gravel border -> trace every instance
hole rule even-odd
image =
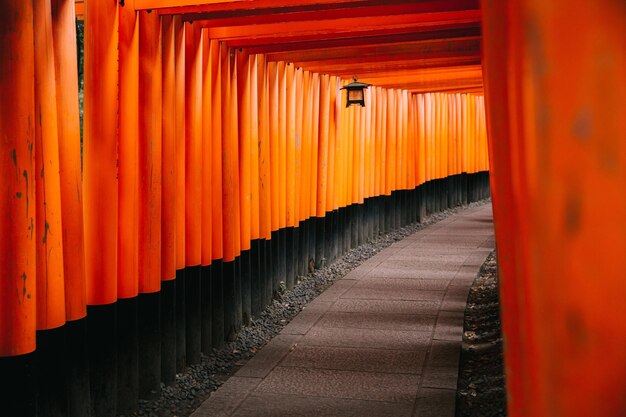
[[[139,400],[139,410],[128,416],[173,417],[188,417],[223,383],[251,358],[260,349],[281,331],[283,327],[303,309],[305,305],[320,294],[337,280],[344,276],[363,262],[391,244],[404,238],[451,215],[468,208],[485,205],[492,200],[488,199],[429,215],[420,223],[414,223],[382,236],[377,237],[362,245],[347,252],[333,264],[305,276],[299,276],[293,289],[282,292],[258,317],[251,321],[250,325],[242,328],[234,342],[227,343],[223,349],[215,350],[208,356],[202,356],[200,364],[189,366],[185,372],[176,376],[176,381],[171,385],[166,387],[162,385],[162,390],[158,397],[152,400]]]
[[[486,259],[470,290],[464,317],[464,329],[457,389],[456,417],[506,417],[507,413],[505,382],[503,371],[503,347],[501,331],[496,253],[493,251]]]

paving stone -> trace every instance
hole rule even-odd
[[[406,350],[411,350],[423,345],[426,341],[430,340],[431,332],[402,331],[397,330],[329,328],[313,327],[301,340],[302,345],[315,346],[354,347]]]
[[[413,417],[455,417],[456,390],[440,389],[432,389],[422,388],[419,393]]]
[[[377,277],[375,274],[371,274],[361,280],[352,288],[362,288],[379,289],[390,288],[413,291],[418,290],[431,290],[442,291],[446,289],[451,281],[450,279],[424,279],[420,278],[410,279]]]
[[[344,294],[351,288],[352,288],[357,281],[351,280],[338,280],[321,294],[316,298],[323,302],[333,302],[338,299]]]
[[[430,268],[426,268],[416,267],[411,269],[394,267],[391,263],[384,267],[379,267],[369,273],[368,275],[382,278],[415,279],[449,279],[455,275],[456,271],[442,271]]]
[[[348,399],[342,398],[312,397],[295,395],[264,393],[260,394],[255,393],[249,396],[241,405],[237,411],[237,417],[335,417],[339,416],[346,417],[399,417],[411,415],[412,404]]]
[[[425,369],[421,386],[427,388],[444,388],[456,390],[458,374],[458,360],[455,368],[449,367],[427,367]]]
[[[438,315],[433,336],[433,339],[438,340],[448,340],[460,343],[462,339],[464,316],[464,312],[458,311],[453,312],[447,311],[441,311]]]
[[[275,337],[259,352],[248,361],[245,366],[239,369],[235,376],[242,377],[247,377],[262,378],[266,376],[287,355],[292,347],[298,343],[302,337],[298,335],[280,334]]]
[[[428,349],[428,344],[424,343],[423,345],[412,350],[406,351],[379,349],[355,348],[343,348],[316,346],[305,346],[299,345],[281,362],[281,366],[287,366],[358,371],[368,372],[403,373],[417,374],[421,373]]]
[[[264,392],[337,398],[345,398],[377,401],[414,403],[420,376],[410,374],[392,374],[335,370],[289,367],[278,367],[260,383],[256,390],[257,393]]]
[[[332,311],[325,314],[316,325],[323,328],[325,328],[381,329],[430,332],[433,328],[435,324],[435,316],[382,313],[373,314],[371,313],[361,313],[339,312]]]
[[[372,300],[350,299],[339,299],[331,306],[330,311],[335,311],[371,313],[375,313],[414,314],[420,314],[435,315],[441,302],[437,300],[405,301],[397,300]]]
[[[415,289],[411,290],[407,289],[387,288],[382,288],[354,287],[347,291],[343,292],[340,298],[347,299],[384,300],[407,300],[411,301],[426,300],[426,301],[430,300],[437,301],[442,299],[444,295],[444,291],[423,290]]]
[[[281,334],[302,335],[306,334],[310,329],[322,316],[330,307],[332,304],[331,302],[316,300],[316,303],[310,303],[286,326],[282,329]]]
[[[433,340],[430,350],[427,357],[426,367],[427,371],[433,368],[450,369],[458,369],[458,365],[460,358],[461,347],[459,342],[455,341],[451,341]]]
[[[392,270],[396,269],[403,270],[414,270],[418,267],[420,270],[431,269],[438,272],[457,272],[463,263],[461,260],[455,262],[442,259],[431,259],[426,260],[422,259],[392,260],[388,260],[381,263],[379,267],[383,269],[387,268]]]
[[[201,407],[192,414],[191,417],[223,417],[230,416],[243,401],[259,384],[263,380],[260,378],[248,378],[233,376],[226,381],[218,390],[211,394],[208,400],[203,403]]]

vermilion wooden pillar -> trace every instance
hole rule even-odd
[[[623,347],[626,341],[624,326],[626,284],[624,280],[626,237],[626,200],[623,192],[626,181],[626,124],[623,116],[626,112],[626,48],[626,8],[622,2],[600,1],[580,6],[562,1],[546,2],[532,0],[508,2],[483,1],[486,93],[495,223],[500,267],[503,329],[510,416],[613,416],[626,414],[624,391],[626,362]]]
[[[138,14],[130,7],[120,8],[119,51],[119,101],[120,111],[118,116],[119,124],[119,143],[118,150],[119,172],[118,179],[119,183],[118,204],[119,215],[118,234],[118,298],[129,298],[136,297],[138,293],[138,274],[139,252],[138,246],[139,198],[138,168],[139,118],[139,91],[138,87],[139,75],[139,21]]]
[[[35,233],[37,256],[37,330],[55,329],[65,323],[65,314],[62,235],[60,189],[58,133],[54,53],[53,46],[50,0],[40,0],[35,3],[34,10],[35,16],[34,23],[35,47],[43,53],[35,53],[35,103],[36,109],[35,144],[34,148],[35,158],[36,212]]]
[[[160,257],[161,253],[162,195],[162,55],[161,20],[156,13],[139,12],[139,19],[139,141],[138,154],[140,215],[139,228],[139,293],[154,293],[159,291],[162,277]]]
[[[98,305],[113,303],[117,298],[117,222],[118,218],[117,137],[118,97],[110,91],[115,91],[118,84],[118,30],[119,20],[117,4],[110,2],[87,2],[86,7],[85,38],[85,60],[84,83],[85,87],[84,110],[84,153],[83,186],[85,214],[85,242],[87,289],[87,300],[89,304]]]
[[[0,7],[0,41],[3,46],[0,51],[0,123],[5,138],[1,144],[0,182],[2,189],[7,190],[0,208],[0,233],[3,237],[0,253],[0,264],[4,267],[3,278],[0,284],[0,296],[4,300],[0,305],[0,357],[26,354],[35,350],[36,300],[35,255],[35,156],[34,152],[35,130],[34,57],[33,12],[32,2],[6,1]]]
[[[96,306],[90,309],[88,315],[88,345],[90,361],[90,387],[93,408],[98,415],[112,416],[116,414],[117,375],[116,324],[117,277],[118,167],[118,98],[116,92],[118,88],[119,4],[112,2],[92,2],[86,2],[85,38],[84,101],[83,177],[85,233],[85,255],[87,303]]]
[[[149,398],[160,390],[161,374],[161,326],[160,322],[161,302],[160,297],[162,274],[161,267],[162,187],[162,44],[161,18],[158,14],[141,11],[139,15],[139,114],[138,161],[139,207],[138,247],[139,251],[138,278],[139,300],[138,305],[139,329],[138,333],[139,345],[139,394],[141,398]],[[169,311],[169,304],[165,306]]]
[[[84,242],[83,204],[78,97],[78,80],[74,2],[70,0],[52,0],[52,9],[57,107],[59,145],[59,149],[63,242],[63,257],[66,311],[65,311],[67,321],[84,318],[86,313],[85,272]]]

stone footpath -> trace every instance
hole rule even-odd
[[[453,417],[464,313],[468,292],[484,260],[494,247],[491,204],[464,210],[391,245],[357,267],[311,302],[270,342],[202,404],[192,417],[225,416],[302,416]]]

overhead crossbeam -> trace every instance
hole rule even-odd
[[[180,19],[203,28],[208,37],[224,43],[230,47],[244,50],[248,54],[261,54],[270,62],[289,62],[306,70],[348,78],[357,75],[364,81],[384,87],[403,88],[413,92],[446,91],[482,91],[480,13],[478,0],[428,0],[424,1],[404,0],[194,0],[133,0],[136,10],[154,10],[161,15],[178,15]]]

